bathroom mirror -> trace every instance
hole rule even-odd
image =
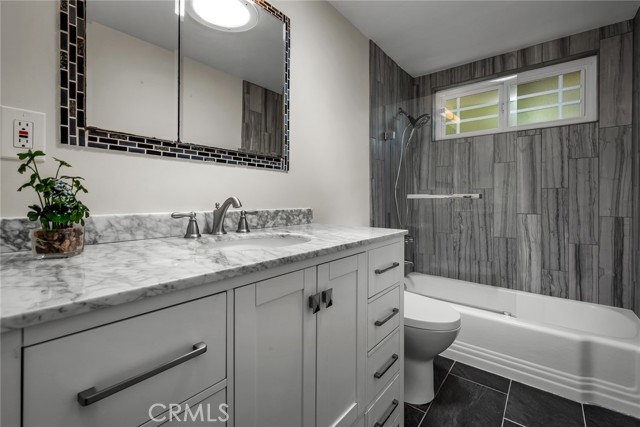
[[[289,147],[289,19],[264,0],[250,2],[257,12],[255,25],[249,30],[240,32],[212,29],[191,14],[191,0],[177,2],[162,0],[60,0],[60,139],[63,144],[146,155],[287,171]]]

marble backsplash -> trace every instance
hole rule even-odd
[[[85,245],[97,244],[167,237],[178,237],[184,235],[188,222],[188,218],[172,219],[169,213],[154,213],[152,214],[135,214],[101,215],[92,216],[86,220],[85,231]],[[255,214],[247,214],[247,220],[250,229],[270,228],[282,226],[311,224],[313,216],[311,208],[294,208],[292,209],[257,209]],[[31,250],[30,231],[40,225],[25,218],[7,218],[0,220],[0,253],[26,251]],[[240,216],[240,209],[229,209],[223,224],[227,232],[235,232]],[[199,227],[202,234],[208,233],[211,229],[213,215],[211,211],[205,212],[196,212]]]

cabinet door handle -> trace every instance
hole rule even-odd
[[[391,405],[383,415],[381,419],[382,420],[380,420],[374,424],[374,427],[383,427],[398,406],[400,402],[396,399],[394,399],[391,404]]]
[[[376,269],[375,272],[376,275],[379,275],[384,273],[395,268],[399,267],[401,265],[397,262],[392,262],[394,263],[390,266],[386,268],[382,269]]]
[[[333,289],[331,288],[324,291],[322,293],[322,302],[325,303],[325,307],[327,308],[332,306],[333,304],[332,295]]]
[[[393,366],[398,359],[399,357],[398,355],[394,353],[390,359],[380,368],[380,370],[374,373],[374,379],[378,379],[384,376],[389,369]]]
[[[397,308],[393,308],[392,313],[385,318],[384,319],[375,321],[375,326],[382,326],[397,314],[399,313],[399,309]]]
[[[309,306],[312,310],[312,313],[315,314],[320,311],[321,307],[320,306],[320,294],[316,294],[309,297]]]
[[[77,394],[77,400],[81,406],[88,406],[116,393],[163,372],[171,368],[181,364],[202,354],[207,351],[207,346],[204,342],[200,342],[193,345],[193,350],[177,358],[136,376],[127,379],[121,382],[98,391],[94,386]]]

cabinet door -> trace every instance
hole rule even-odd
[[[318,266],[318,291],[325,296],[317,317],[317,427],[340,426],[351,426],[356,420],[360,409],[364,408],[364,388],[366,353],[366,254],[360,254]],[[329,304],[328,291],[332,296]]]
[[[308,307],[308,298],[315,293],[315,268],[311,268],[235,289],[235,405],[235,427],[297,427],[314,425],[315,394],[314,361],[316,347],[316,317]]]

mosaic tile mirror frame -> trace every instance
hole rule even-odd
[[[59,74],[60,86],[60,142],[65,145],[111,151],[132,153],[141,155],[230,165],[281,171],[285,172],[289,170],[289,148],[290,22],[289,18],[264,0],[255,0],[255,4],[261,7],[284,24],[284,51],[283,130],[283,148],[281,156],[273,156],[193,144],[183,141],[174,141],[97,128],[86,125],[86,57],[85,53],[86,31],[86,0],[60,0],[59,18],[60,68]]]

